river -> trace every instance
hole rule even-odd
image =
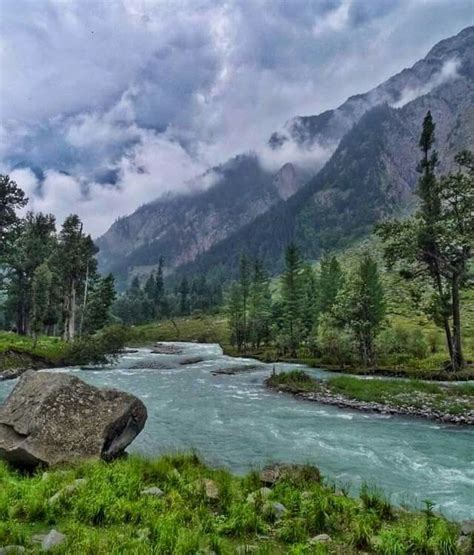
[[[244,364],[254,365],[256,361],[226,357],[218,345],[185,343],[173,343],[184,351],[179,355],[151,354],[149,349],[141,349],[136,353],[124,355],[113,367],[99,370],[84,370],[73,368],[54,370],[73,374],[97,386],[118,388],[132,393],[141,398],[148,408],[148,420],[144,430],[130,447],[129,451],[153,456],[168,452],[196,450],[207,463],[241,473],[270,462],[295,462],[316,464],[328,479],[342,485],[351,484],[354,492],[364,482],[381,487],[395,504],[405,503],[419,508],[423,499],[430,499],[443,514],[455,520],[474,518],[474,429],[420,419],[390,416],[352,411],[301,400],[269,390],[262,384],[273,365],[259,364],[260,370],[232,375],[212,375],[213,370]],[[0,382],[0,403],[6,397],[15,382]],[[201,357],[204,361],[194,364],[179,364],[189,357]],[[274,364],[277,370],[301,367],[297,365]],[[161,363],[165,368],[157,369],[145,368],[150,363]],[[312,375],[325,376],[327,372],[311,369]]]

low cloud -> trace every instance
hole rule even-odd
[[[289,160],[311,168],[323,164],[333,149],[316,146],[299,148],[289,142],[276,153],[265,146],[272,132],[295,115],[311,115],[339,105],[350,95],[366,91],[423,56],[435,42],[459,31],[473,17],[471,0],[431,3],[428,7],[417,0],[363,2],[356,0],[328,0],[320,3],[301,0],[208,1],[156,2],[148,0],[126,0],[86,2],[79,0],[3,0],[0,10],[0,60],[2,71],[0,86],[0,171],[9,172],[28,192],[31,208],[55,213],[60,221],[70,212],[78,212],[93,235],[100,235],[119,216],[133,212],[138,206],[169,192],[191,191],[214,184],[219,174],[205,172],[241,152],[256,151],[267,168],[276,169]],[[420,91],[408,91],[400,101],[405,102]],[[448,79],[453,68],[447,69],[440,79]]]
[[[453,59],[446,61],[439,72],[432,77],[426,84],[418,87],[408,87],[403,90],[400,99],[396,102],[392,104],[393,107],[400,108],[412,101],[420,97],[429,93],[437,87],[458,77],[458,70],[460,66],[460,61],[454,58]]]

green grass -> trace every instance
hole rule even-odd
[[[302,371],[292,371],[273,375],[269,380],[269,384],[274,387],[296,393],[307,392],[326,392],[363,402],[375,402],[398,407],[405,407],[428,408],[441,411],[446,414],[456,415],[465,414],[474,410],[474,385],[467,384],[457,385],[443,385],[415,380],[365,379],[345,376],[335,377],[323,382],[313,379]]]
[[[129,344],[132,345],[141,345],[152,342],[159,341],[192,341],[206,343],[218,343],[225,347],[229,345],[229,331],[227,321],[224,315],[202,315],[176,318],[143,325],[131,326]]]
[[[361,552],[391,555],[414,553],[429,555],[447,555],[461,553],[456,544],[458,533],[457,526],[434,514],[394,509],[383,495],[375,489],[364,485],[359,498],[348,497],[334,486],[314,481],[311,472],[292,472],[277,482],[267,498],[257,494],[252,501],[247,497],[261,488],[257,471],[242,477],[206,467],[195,456],[175,455],[153,460],[132,457],[110,463],[96,462],[30,475],[18,474],[0,462],[0,546],[13,544],[25,546],[27,553],[39,553],[39,546],[31,540],[34,534],[47,532],[54,528],[66,535],[67,542],[54,550],[55,554],[176,554],[243,553],[274,554],[331,554],[348,555]],[[50,498],[79,478],[87,482],[51,504]],[[217,499],[208,498],[203,484],[206,479],[213,480],[219,491]],[[332,542],[319,546],[311,545],[310,539],[321,533],[329,534]],[[165,493],[162,497],[142,496],[141,490],[155,485]],[[287,511],[279,519],[269,507],[276,502],[283,504]]]

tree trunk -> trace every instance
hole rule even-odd
[[[453,337],[452,342],[453,346],[452,359],[452,368],[454,372],[460,369],[464,366],[464,361],[462,349],[461,320],[459,290],[459,284],[460,278],[459,274],[455,273],[452,280],[452,306],[453,328]]]
[[[450,358],[451,362],[453,361],[453,340],[450,326],[449,319],[446,314],[444,303],[444,295],[442,283],[440,274],[437,268],[435,273],[436,277],[436,283],[441,304],[443,302],[442,310],[443,308],[443,325],[445,332],[446,340]]]
[[[73,280],[71,284],[70,303],[70,314],[69,319],[68,334],[69,340],[73,340],[75,336],[75,320],[76,298],[76,291],[75,280]]]

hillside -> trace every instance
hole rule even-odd
[[[424,58],[367,93],[351,97],[338,108],[313,116],[295,118],[270,137],[269,150],[284,149],[291,141],[296,149],[314,155],[314,164],[305,171],[291,159],[275,174],[263,168],[256,154],[242,155],[211,171],[216,179],[211,187],[194,194],[162,198],[119,220],[98,240],[100,265],[104,271],[113,271],[123,284],[134,274],[147,275],[157,264],[160,256],[164,256],[169,270],[191,271],[228,270],[234,268],[240,252],[246,250],[269,260],[275,270],[279,268],[278,257],[284,244],[294,237],[308,256],[316,257],[322,250],[341,247],[368,232],[382,216],[411,209],[416,178],[417,146],[420,124],[427,110],[431,108],[437,127],[437,145],[442,162],[440,171],[450,170],[455,152],[474,145],[474,27],[468,27],[456,36],[440,42]],[[303,186],[308,177],[319,169],[317,154],[322,149],[332,155],[326,165]]]

